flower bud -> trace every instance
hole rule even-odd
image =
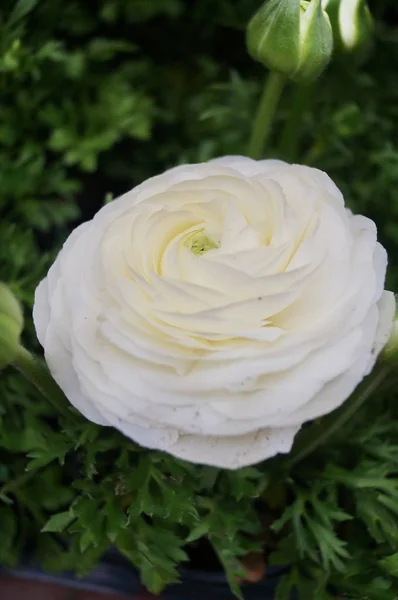
[[[298,0],[268,0],[258,11],[249,23],[247,30],[247,45],[250,55],[270,69],[278,72],[298,82],[310,82],[318,77],[326,67],[331,57],[333,48],[333,36],[329,17],[322,7],[321,0],[302,1]]]
[[[23,327],[23,314],[19,303],[8,287],[4,283],[0,282],[0,369],[13,362],[20,348],[20,337]]]
[[[372,41],[374,27],[371,13],[365,0],[323,0],[323,7],[329,15],[332,26],[336,50],[341,54],[355,54],[358,58],[362,58],[366,53]]]

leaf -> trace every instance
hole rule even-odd
[[[113,499],[108,502],[105,508],[107,522],[106,529],[109,540],[113,543],[115,542],[119,532],[121,528],[125,527],[126,523],[126,516],[121,507],[116,501],[117,500]]]
[[[13,9],[9,17],[8,21],[8,25],[11,27],[15,25],[19,21],[26,17],[37,5],[39,0],[18,0],[15,4]]]
[[[221,472],[221,469],[210,467],[205,466],[201,468],[198,476],[199,478],[199,489],[213,489],[219,476]]]
[[[83,553],[80,552],[73,562],[73,567],[79,577],[83,577],[89,574],[90,571],[96,566],[106,550],[109,545],[109,541],[108,543],[103,543],[97,546],[87,547]]]
[[[115,56],[119,54],[130,54],[138,48],[133,44],[121,39],[117,40],[102,38],[95,38],[90,41],[87,50],[89,55],[92,60],[105,61],[111,60]]]
[[[130,491],[140,490],[140,489],[144,488],[150,476],[150,465],[149,458],[145,456],[142,456],[138,465],[132,468],[127,481],[128,489]]]
[[[85,553],[88,548],[93,544],[91,533],[89,530],[85,530],[81,535],[79,544],[80,546],[80,552]]]
[[[209,532],[210,527],[210,523],[205,521],[200,524],[193,529],[191,531],[189,535],[187,536],[186,541],[190,543],[208,534]]]
[[[47,455],[40,455],[40,457],[35,458],[27,463],[26,468],[25,466],[26,471],[29,471],[38,469],[47,465],[53,461],[57,458],[56,456],[49,454],[45,454]],[[33,452],[27,456],[32,457]]]
[[[239,600],[245,600],[241,589],[239,583],[245,576],[245,571],[239,560],[228,551],[217,546],[217,544],[213,544],[213,546],[225,571],[228,583],[231,590],[235,597]]]
[[[290,574],[285,574],[280,580],[277,587],[274,600],[291,600],[292,591],[294,586],[292,579]]]
[[[54,443],[53,448],[50,450],[46,448],[42,450],[36,450],[31,452],[27,454],[28,457],[34,459],[27,463],[26,468],[25,466],[26,471],[29,471],[43,467],[49,464],[54,460],[58,460],[61,465],[64,465],[65,455],[69,449],[66,444],[66,440],[59,440],[59,444],[58,449]]]
[[[387,573],[395,578],[398,578],[398,552],[391,555],[380,560],[379,559],[379,564]]]
[[[157,595],[161,593],[165,587],[166,583],[167,583],[162,576],[162,573],[151,564],[145,564],[141,570],[141,574],[142,584],[152,593]]]
[[[47,522],[44,526],[41,531],[44,532],[59,532],[63,531],[67,527],[68,527],[75,518],[75,516],[69,511],[65,511],[52,516]]]
[[[96,440],[100,433],[100,428],[96,425],[92,423],[87,423],[83,429],[77,441],[75,447],[75,451],[81,446],[87,444],[92,444]]]
[[[14,563],[14,556],[12,551],[15,546],[15,537],[17,533],[17,523],[14,511],[8,507],[0,507],[0,563],[7,564]]]

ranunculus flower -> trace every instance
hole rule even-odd
[[[341,405],[372,367],[391,330],[395,305],[393,293],[383,291],[387,259],[385,249],[377,242],[375,223],[362,216],[355,216],[345,208],[342,194],[326,174],[316,169],[270,160],[257,162],[244,157],[227,157],[200,164],[179,166],[149,180],[102,208],[94,218],[72,232],[47,276],[35,291],[34,322],[51,372],[73,405],[87,418],[102,425],[112,425],[140,445],[165,451],[190,461],[235,469],[283,452],[288,452],[302,423],[329,412]]]

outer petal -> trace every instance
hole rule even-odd
[[[56,332],[56,325],[52,324],[48,329],[45,341],[45,356],[48,366],[53,377],[70,401],[72,405],[80,411],[86,418],[95,423],[101,425],[109,425],[109,423],[100,412],[92,400],[86,397],[82,392],[81,385],[75,370],[73,367],[71,354],[67,350]]]
[[[108,421],[103,417],[93,401],[86,397],[82,392],[81,385],[73,365],[73,357],[69,349],[70,344],[68,339],[63,339],[70,336],[72,326],[66,308],[66,299],[62,289],[62,278],[60,266],[60,262],[65,259],[70,251],[86,229],[85,223],[71,234],[50,270],[49,275],[40,283],[35,292],[35,301],[33,311],[33,318],[38,338],[45,351],[45,358],[51,373],[54,378],[72,404],[88,419],[100,425],[109,425]]]
[[[363,351],[354,365],[341,375],[326,383],[322,390],[309,402],[286,419],[287,424],[303,423],[329,413],[339,407],[352,393],[365,376],[369,374],[381,349],[388,340],[392,327],[392,323],[395,307],[394,295],[390,292],[384,292],[378,306],[378,322],[375,330],[371,327],[372,315],[368,314],[366,326],[369,330],[364,334]],[[373,307],[372,313],[377,309]]]
[[[118,417],[105,410],[104,412],[107,416],[108,422],[133,441],[147,448],[166,451],[174,454],[170,450],[178,440],[178,431],[169,427],[165,427],[153,426],[148,422],[145,427],[143,421],[134,417],[135,420],[141,421],[141,425],[136,424],[124,419]]]
[[[262,429],[242,436],[220,437],[211,437],[190,435],[186,436],[180,436],[175,445],[164,449],[175,456],[192,462],[230,469],[236,469],[260,462],[279,453],[289,453],[296,434],[300,428],[299,426],[277,429]]]
[[[39,342],[44,347],[47,328],[50,320],[50,308],[48,296],[48,282],[47,277],[40,282],[35,291],[35,294],[33,310],[33,320]]]
[[[251,176],[259,173],[263,173],[275,171],[277,168],[289,165],[286,162],[275,159],[269,159],[257,161],[244,156],[234,155],[228,155],[208,161],[208,164],[218,164],[232,168],[238,171],[245,176]]]

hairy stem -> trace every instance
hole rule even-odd
[[[69,417],[73,415],[69,408],[69,404],[64,394],[52,377],[45,363],[34,356],[28,351],[22,347],[12,365],[23,374],[25,378],[32,382],[35,386],[51,404],[57,412]]]
[[[308,108],[314,87],[314,85],[298,85],[294,87],[292,105],[287,118],[281,137],[278,154],[285,160],[289,162],[295,162],[297,158],[298,149],[302,127],[304,113]]]
[[[269,137],[277,106],[287,79],[277,72],[271,71],[265,83],[262,95],[260,99],[256,116],[253,122],[250,140],[248,148],[248,156],[257,160],[263,156],[264,150]]]

